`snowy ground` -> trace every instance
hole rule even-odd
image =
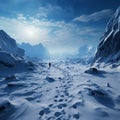
[[[120,69],[109,69],[105,68],[102,70],[106,71],[97,75],[87,74],[83,72],[87,69],[87,66],[84,66],[79,63],[75,63],[62,61],[60,62],[53,62],[51,69],[48,68],[48,64],[44,63],[39,63],[36,70],[30,72],[26,72],[18,74],[14,76],[6,78],[7,77],[1,77],[0,80],[0,120],[119,120],[120,114],[120,73]]]

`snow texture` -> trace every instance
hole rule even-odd
[[[97,74],[88,74],[83,72],[90,68],[86,65],[83,65],[79,63],[75,62],[74,63],[70,60],[71,61],[51,61],[51,68],[49,68],[48,62],[43,62],[39,61],[36,67],[33,71],[29,71],[21,73],[16,73],[9,76],[5,75],[0,78],[0,120],[119,120],[120,116],[120,75],[119,68],[110,69],[106,68],[97,69]],[[99,72],[103,70],[105,72]],[[89,69],[92,70],[94,71],[94,69]]]

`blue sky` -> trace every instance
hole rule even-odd
[[[16,39],[18,43],[24,42],[28,42],[31,44],[35,44],[42,43],[49,49],[51,53],[55,53],[59,54],[66,53],[72,53],[76,52],[79,47],[85,44],[87,44],[91,46],[96,46],[99,42],[99,40],[101,36],[105,29],[106,24],[109,19],[113,14],[116,9],[120,4],[120,0],[2,0],[4,1],[0,1],[0,29],[3,29],[14,38]]]

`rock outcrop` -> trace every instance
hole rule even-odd
[[[94,62],[98,62],[98,63],[102,62],[109,63],[113,63],[120,62],[120,6],[116,11],[112,17],[109,21],[106,28],[106,31],[102,37],[101,40],[100,44],[98,45],[97,52],[96,51]]]

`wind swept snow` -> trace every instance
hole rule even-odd
[[[53,61],[50,69],[47,63],[39,62],[37,65],[37,69],[24,73],[16,74],[12,76],[5,76],[0,78],[0,120],[89,120],[119,120],[120,114],[120,74],[118,68],[113,69],[109,69],[105,68],[97,71],[105,71],[105,73],[98,73],[103,75],[97,75],[84,73],[84,71],[88,69],[88,66],[84,66],[79,63],[73,63],[70,61],[65,61],[57,62]]]

